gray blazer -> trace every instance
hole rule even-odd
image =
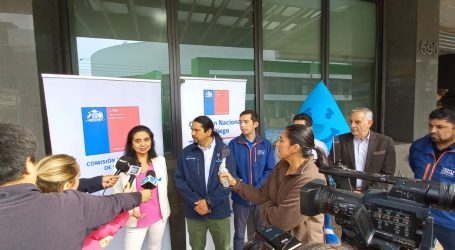
[[[364,172],[375,173],[394,176],[396,165],[396,157],[394,143],[390,137],[374,132],[370,130],[370,134],[367,154]],[[347,133],[338,136],[339,142],[339,152],[337,148],[335,161],[334,163],[333,148],[331,150],[329,158],[329,163],[332,164],[340,162],[350,168],[355,170],[355,161],[353,137],[354,137],[351,133]],[[362,185],[362,189],[387,189],[388,184],[380,183],[364,180]],[[355,190],[356,178],[351,178],[351,184]]]

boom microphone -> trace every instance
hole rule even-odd
[[[156,174],[154,170],[150,170],[146,172],[146,177],[142,179],[141,183],[141,187],[144,189],[149,189],[151,190],[157,187],[157,183]]]

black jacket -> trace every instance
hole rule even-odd
[[[89,178],[80,178],[79,181],[79,186],[77,190],[81,192],[85,192],[92,193],[102,190],[103,190],[102,181],[102,177],[104,176],[95,176],[97,177]]]

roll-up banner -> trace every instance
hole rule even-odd
[[[246,79],[240,79],[204,78],[182,77],[181,93],[182,133],[182,145],[184,147],[194,142],[191,136],[191,121],[198,116],[205,115],[209,117],[214,122],[215,132],[216,130],[227,144],[233,138],[241,134],[239,123],[239,116],[241,112],[245,110],[246,86]]]
[[[161,82],[157,80],[148,80],[121,78],[91,77],[68,75],[58,75],[42,74],[52,154],[64,153],[75,157],[81,166],[81,177],[87,178],[99,175],[112,174],[116,161],[123,153],[128,133],[131,128],[139,124],[148,126],[154,134],[155,146],[157,153],[163,155],[163,142],[161,96]]]

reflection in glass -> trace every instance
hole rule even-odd
[[[321,0],[315,0],[296,1],[288,0],[278,1],[272,0],[263,0],[263,61],[264,74],[263,78],[265,110],[263,123],[266,127],[266,136],[270,141],[275,141],[284,127],[291,123],[292,117],[297,112],[311,90],[321,80],[320,54]]]
[[[43,144],[44,141],[40,100],[39,91],[37,67],[37,58],[35,38],[35,30],[33,22],[32,1],[10,1],[6,3],[4,0],[0,6],[0,53],[1,57],[0,70],[0,122],[9,122],[22,125],[32,130],[37,137],[39,144],[37,157],[45,155]]]
[[[73,42],[72,46],[73,58],[77,58],[77,62],[73,64],[73,71],[83,75],[117,77],[123,77],[162,80],[162,100],[164,148],[166,152],[171,151],[170,116],[169,58],[168,53],[167,30],[165,0],[112,2],[104,0],[98,1],[91,0],[87,1],[77,1],[70,1],[69,7],[70,29]]]
[[[353,108],[363,106],[375,110],[376,59],[376,42],[377,38],[376,31],[376,3],[372,1],[344,0],[345,1],[330,0],[330,57],[328,86],[346,118],[350,117],[350,112]]]
[[[252,0],[223,0],[205,1],[180,0],[178,7],[178,19],[180,50],[180,57],[181,75],[186,76],[216,78],[247,79],[247,100],[245,106],[248,109],[254,109],[254,64],[253,33],[252,24],[253,26]]]

